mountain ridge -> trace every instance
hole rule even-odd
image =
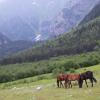
[[[6,63],[17,63],[28,62],[41,60],[46,59],[50,59],[48,58],[62,55],[73,55],[85,52],[88,52],[98,50],[100,49],[100,33],[99,35],[100,31],[100,17],[95,19],[94,20],[79,27],[79,26],[74,29],[68,33],[62,35],[58,37],[57,38],[50,41],[47,41],[46,43],[38,45],[37,46],[32,48],[32,49],[27,50],[24,52],[19,53],[15,55],[10,58],[5,59],[2,61],[0,62],[6,61]]]
[[[7,37],[3,34],[1,32],[0,34],[0,59],[2,59],[8,56],[10,56],[20,51],[22,51],[29,48],[33,47],[34,43],[33,42],[24,40],[12,41]]]
[[[28,40],[35,41],[51,39],[51,38],[64,33],[68,31],[73,27],[77,25],[77,24],[90,10],[95,4],[95,3],[100,0],[84,0],[84,2],[81,0],[62,0],[58,2],[57,0],[45,0],[41,1],[31,0],[30,1],[24,0],[18,1],[20,0],[9,0],[9,3],[7,0],[6,2],[2,4],[0,2],[0,13],[1,11],[0,18],[0,31],[5,33],[6,36],[12,40]],[[46,21],[52,22],[47,26],[43,26],[42,21],[43,23]],[[39,18],[45,15],[47,18],[43,19]],[[48,6],[44,4],[48,4],[50,6]],[[38,7],[42,7],[41,9]],[[43,11],[44,13],[41,12]],[[40,15],[42,16],[39,16]]]
[[[45,26],[41,25],[41,31],[40,31],[42,35],[41,38],[45,38],[43,37],[47,35],[48,36],[47,39],[53,37],[54,37],[69,31],[74,27],[77,26],[84,17],[86,15],[87,15],[88,12],[91,11],[91,10],[99,0],[95,0],[95,3],[94,0],[84,0],[84,2],[81,0],[76,0],[76,1],[72,1],[72,5],[73,4],[72,6],[71,3],[69,3],[71,6],[69,8],[66,3],[66,6],[60,11],[62,12],[59,12],[57,16],[54,17],[54,19],[43,22],[43,23],[48,22],[49,22],[49,25]],[[74,5],[73,3],[74,2]]]
[[[79,25],[83,24],[90,21],[90,20],[94,20],[93,19],[100,16],[100,0],[97,4],[96,6],[95,4],[95,6],[83,19],[80,23]]]

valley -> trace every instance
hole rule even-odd
[[[68,100],[100,100],[100,0],[83,0],[68,0],[62,0],[58,2],[58,0],[28,0],[30,1],[24,0],[8,0],[0,0],[0,100]],[[94,82],[94,87],[91,87],[91,82],[89,80],[88,83],[89,87],[87,89],[85,82],[83,83],[83,87],[79,89],[78,83],[74,81],[72,83],[73,87],[65,89],[66,88],[58,88],[57,85],[58,80],[56,79],[58,75],[62,76],[63,80],[67,80],[68,84],[70,81],[67,76],[72,73],[75,77],[75,74],[79,74],[78,80],[81,82],[86,78],[94,79],[95,83]],[[92,71],[94,74],[90,74],[84,73],[86,74],[80,74],[87,71]],[[62,74],[67,74],[66,79]],[[95,79],[95,78],[97,79],[97,84]]]

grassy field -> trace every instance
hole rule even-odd
[[[92,67],[80,69],[76,71],[77,73],[82,72],[84,72],[86,70],[90,70],[94,72],[94,76],[97,78],[98,82],[98,83],[93,85],[95,86],[92,88],[90,83],[89,82],[88,80],[89,87],[87,88],[85,84],[84,85],[82,89],[79,89],[77,85],[75,87],[74,85],[72,89],[57,88],[55,83],[56,81],[56,79],[52,79],[52,75],[51,74],[47,75],[40,76],[28,78],[26,79],[20,80],[13,82],[6,83],[0,84],[0,100],[100,100],[100,65],[97,65]],[[38,89],[38,87],[41,87],[41,89]],[[42,77],[44,78],[46,79],[42,79]]]

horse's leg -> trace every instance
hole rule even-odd
[[[62,81],[61,82],[61,86],[64,87]]]
[[[68,87],[69,83],[68,85],[68,80],[65,80],[65,88],[69,88]]]
[[[64,84],[65,86],[65,88],[67,88],[66,84],[66,80]]]
[[[66,82],[68,83],[68,88],[72,88],[72,86],[71,81]]]
[[[70,85],[72,89],[72,84],[70,80]]]
[[[92,82],[92,88],[93,86],[93,79],[90,79],[91,84]]]
[[[57,85],[59,89],[59,80],[57,80]]]
[[[64,86],[66,89],[66,83],[64,81]]]
[[[62,81],[60,81],[60,88],[63,87],[64,87]]]
[[[70,88],[70,81],[66,82],[68,83],[68,88]]]
[[[60,80],[60,87],[61,89],[62,82]]]
[[[85,80],[86,85],[88,88],[88,85],[86,79]]]
[[[83,84],[83,80],[79,79],[78,82],[79,88],[82,88]]]
[[[67,88],[67,81],[65,79],[65,88]]]

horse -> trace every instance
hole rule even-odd
[[[78,81],[78,84],[81,84],[79,83],[80,75],[81,74],[67,74],[67,76],[65,78],[65,86],[67,89],[67,84],[69,89],[71,87],[72,88],[71,80],[72,81]]]
[[[65,89],[66,88],[70,88],[71,87],[72,89],[72,85],[71,81],[77,81],[75,80],[79,81],[80,77],[80,74],[60,74],[62,75],[58,75],[57,78],[57,86],[61,88],[62,86],[63,88],[65,84]],[[62,81],[66,81],[64,82],[66,83],[63,85]],[[59,84],[60,82],[60,86]],[[79,83],[79,82],[78,81],[78,83]]]
[[[85,72],[80,74],[79,85],[80,88],[82,88],[83,82],[84,79],[87,87],[88,87],[87,80],[88,79],[89,79],[92,85],[91,85],[93,88],[93,82],[97,83],[96,77],[95,79],[92,71],[87,71]]]
[[[65,81],[65,78],[67,74],[61,74],[57,76],[57,83],[58,89],[60,86],[60,88],[65,86],[63,85],[62,81]],[[59,83],[60,83],[60,84],[59,85]]]

